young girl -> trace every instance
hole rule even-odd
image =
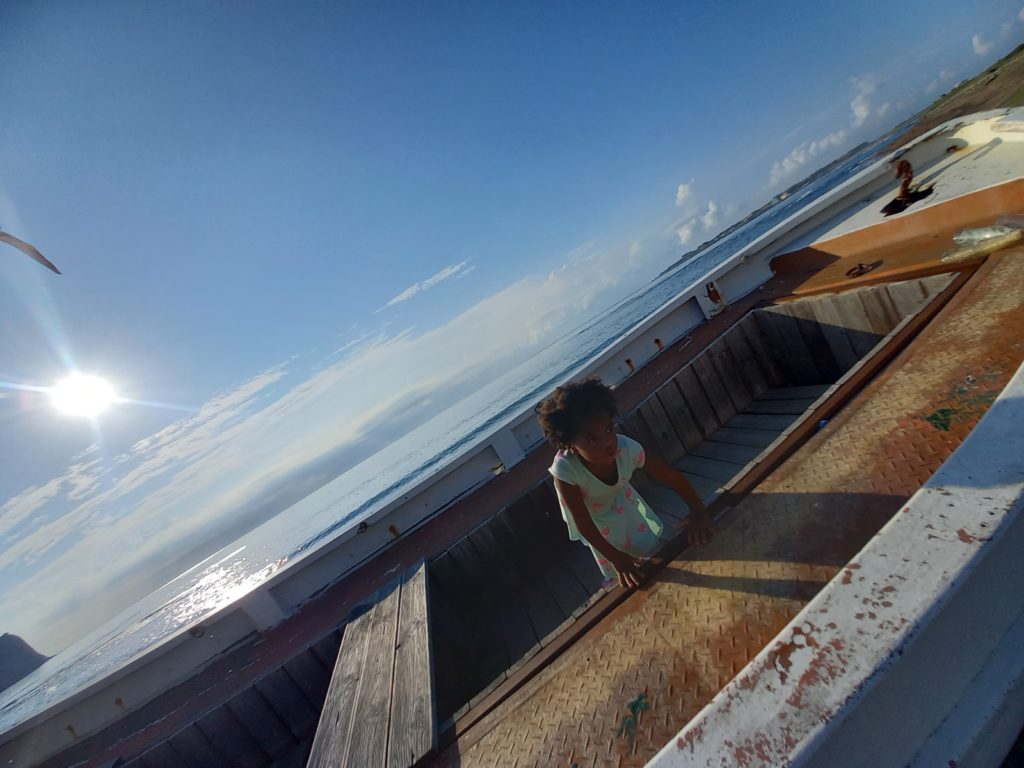
[[[549,470],[553,476],[562,514],[573,540],[583,540],[590,548],[602,573],[609,580],[617,579],[622,587],[639,586],[641,561],[652,555],[659,547],[663,523],[629,482],[633,472],[644,466],[652,479],[675,490],[690,508],[689,541],[694,544],[706,543],[713,533],[708,512],[694,489],[684,476],[653,455],[646,455],[642,446],[628,437],[616,433],[614,422],[617,410],[612,390],[594,377],[581,383],[570,383],[557,389],[552,397],[541,404],[538,411],[540,423],[548,440],[559,450]]]

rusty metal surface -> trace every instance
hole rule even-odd
[[[831,422],[729,514],[713,544],[685,552],[660,573],[650,588],[635,595],[560,659],[437,759],[436,765],[487,766],[641,766],[714,696],[841,568],[953,451],[980,418],[1024,357],[1024,253],[1016,252],[990,261],[904,353]]]

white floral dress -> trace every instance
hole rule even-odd
[[[629,482],[634,472],[644,465],[645,455],[641,445],[629,437],[618,435],[617,463],[617,482],[610,486],[593,475],[574,452],[560,450],[548,471],[555,477],[565,483],[578,486],[587,509],[601,535],[619,550],[635,558],[650,557],[659,547],[663,524],[656,514]],[[567,525],[570,539],[583,541],[589,546],[602,573],[607,579],[616,578],[615,569],[605,557],[582,538],[565,501],[559,493],[561,513]]]

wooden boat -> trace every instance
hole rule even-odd
[[[624,430],[683,470],[717,515],[719,534],[710,546],[688,550],[680,537],[666,544],[640,590],[605,589],[586,549],[568,540],[545,470],[552,459],[528,406],[409,493],[267,582],[260,590],[0,737],[0,765],[68,766],[533,765],[898,765],[998,765],[1022,723],[1024,580],[1015,560],[1024,532],[1024,462],[1019,435],[1024,419],[1024,260],[1018,247],[944,260],[955,233],[1024,210],[1024,110],[1001,110],[942,125],[900,151],[935,194],[888,220],[879,211],[898,191],[888,157],[879,160],[739,251],[613,344],[584,371],[617,385]],[[665,490],[641,479],[641,491],[667,520],[685,524],[685,510]]]

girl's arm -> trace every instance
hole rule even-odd
[[[691,484],[682,473],[670,466],[657,456],[647,453],[644,467],[653,480],[674,490],[686,503],[690,511],[688,538],[690,544],[704,544],[709,542],[714,532],[708,510]]]
[[[638,562],[609,543],[601,534],[588,511],[578,486],[564,482],[556,477],[554,481],[559,494],[572,516],[580,535],[611,563],[617,572],[620,586],[625,588],[639,586],[641,576]]]

